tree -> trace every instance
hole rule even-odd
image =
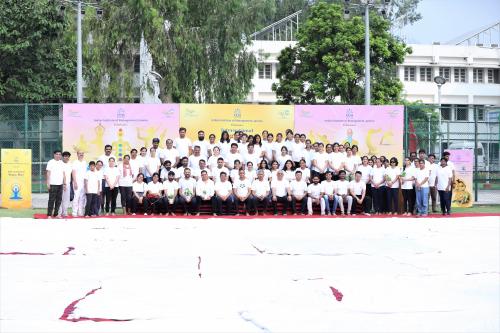
[[[405,100],[404,102],[406,113],[408,120],[408,124],[412,122],[415,133],[418,143],[418,148],[422,148],[427,150],[428,147],[432,147],[430,153],[436,145],[439,134],[439,115],[436,105],[423,104],[421,101],[411,102]]]
[[[280,65],[278,75],[280,82],[272,86],[280,103],[303,103],[314,104],[319,102],[330,103],[360,104],[363,102],[364,70],[364,25],[361,17],[356,16],[349,20],[343,19],[343,7],[336,4],[329,4],[320,2],[310,7],[310,13],[298,34],[298,41],[295,47],[285,48],[278,58]],[[372,82],[372,104],[398,103],[403,84],[393,74],[397,63],[402,63],[406,54],[411,50],[388,33],[389,22],[377,15],[372,15],[370,25],[370,54]]]
[[[69,24],[59,12],[59,7],[51,0],[1,0],[0,5],[0,102],[41,102],[67,100],[74,98],[75,90],[75,46],[66,32]]]

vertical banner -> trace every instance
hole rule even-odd
[[[450,152],[450,161],[453,162],[455,170],[455,180],[452,195],[452,207],[472,207],[474,201],[473,180],[474,150],[470,149],[461,149],[457,150],[445,150]]]
[[[177,136],[179,124],[179,104],[63,104],[63,149],[72,153],[72,158],[76,156],[75,151],[80,150],[86,154],[86,161],[93,160],[104,153],[104,146],[110,143],[113,147],[113,153],[120,161],[124,155],[129,154],[132,148],[151,147],[153,138],[158,137],[160,141],[160,147],[164,146],[167,137],[172,138]]]
[[[371,155],[401,158],[403,153],[404,107],[400,105],[368,106],[361,105],[295,105],[295,132],[303,133],[314,142],[332,143],[336,142],[341,143],[347,142],[351,145],[358,145],[360,155]]]
[[[193,139],[197,139],[197,130],[204,130],[207,138],[209,134],[215,134],[219,140],[222,131],[228,131],[231,137],[237,131],[242,131],[250,135],[261,134],[263,130],[267,130],[272,133],[282,132],[284,136],[286,129],[293,129],[294,123],[294,111],[293,106],[285,105],[266,105],[244,104],[180,104],[180,125],[187,128],[187,136]]]
[[[2,163],[1,168],[1,178],[2,182],[1,187],[1,204],[3,208],[15,209],[20,208],[31,208],[32,202],[31,185],[31,177],[32,173],[31,168],[31,149],[1,149],[1,159]]]

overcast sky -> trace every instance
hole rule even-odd
[[[475,32],[481,28],[494,23],[500,21],[500,0],[421,0],[417,10],[422,14],[422,19],[414,24],[404,28],[402,32],[405,37],[407,43],[414,43],[429,44],[436,41],[445,43],[467,33]]]

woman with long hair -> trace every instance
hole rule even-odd
[[[124,215],[130,213],[132,194],[133,179],[137,176],[133,174],[133,172],[130,163],[130,155],[124,155],[122,162],[118,168],[120,176],[118,186],[119,184],[119,189],[121,198],[121,202],[123,213]]]
[[[139,206],[143,206],[144,207],[144,211],[146,211],[147,206],[146,205],[147,203],[145,199],[145,195],[147,191],[147,185],[144,181],[144,176],[141,172],[137,176],[136,181],[133,183],[132,188],[131,211],[132,215],[136,215]]]
[[[229,152],[230,150],[231,142],[230,137],[228,131],[222,131],[220,141],[220,151],[221,155],[225,158]]]
[[[385,176],[386,184],[387,192],[386,190],[387,204],[388,215],[397,215],[399,210],[399,199],[400,177],[401,170],[398,166],[398,162],[397,158],[393,157],[389,160],[390,166],[386,169]]]
[[[286,161],[284,167],[283,166],[284,175],[284,179],[288,180],[289,182],[295,179],[295,165],[291,159],[290,159]]]
[[[383,199],[386,194],[385,178],[384,177],[385,173],[385,169],[382,164],[382,162],[378,157],[372,171],[371,183],[375,215],[380,215],[383,211]]]
[[[401,185],[403,197],[403,216],[411,216],[413,213],[415,201],[415,189],[413,188],[415,177],[415,169],[412,164],[410,158],[406,157],[404,161],[404,166],[403,171],[401,174],[401,179],[402,183]]]
[[[260,163],[258,165],[257,174],[259,170],[260,171],[263,171],[264,175],[264,179],[269,182],[270,182],[271,176],[271,171],[269,170],[268,163],[266,159],[262,159]]]

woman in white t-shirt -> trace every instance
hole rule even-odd
[[[404,163],[405,163],[403,171],[400,178],[401,180],[401,186],[403,197],[403,216],[411,216],[413,212],[415,200],[415,191],[413,187],[415,178],[415,169],[412,164],[410,158],[405,158]]]
[[[371,184],[371,180],[372,168],[369,164],[369,160],[367,156],[363,156],[362,159],[362,163],[357,167],[357,171],[360,171],[362,175],[361,176],[361,181],[363,181],[366,185],[366,192],[365,196],[372,198]]]
[[[272,175],[271,176],[271,172],[268,167],[268,163],[267,160],[263,159],[262,159],[257,170],[257,174],[258,176],[258,171],[263,171],[264,175],[264,180],[270,183]]]
[[[295,166],[292,160],[287,160],[283,169],[284,173],[284,179],[288,180],[290,182],[295,179]]]
[[[271,164],[270,173],[271,171],[271,181],[275,180],[277,179],[277,175],[278,171],[280,171],[279,167],[279,163],[276,161],[272,161]]]
[[[212,154],[209,158],[207,163],[207,167],[212,171],[213,171],[213,169],[217,168],[217,162],[218,158],[222,157],[219,146],[218,147],[217,145],[212,148]]]
[[[109,166],[104,170],[105,186],[104,190],[106,198],[105,211],[106,209],[106,215],[109,215],[110,211],[110,204],[111,206],[111,215],[115,215],[116,206],[116,202],[117,198],[119,185],[118,184],[120,178],[120,174],[118,169],[115,164],[115,160],[112,156],[109,160]]]
[[[384,201],[386,195],[385,176],[385,169],[382,165],[381,159],[377,158],[375,165],[372,170],[372,175],[371,180],[373,200],[375,215],[380,215],[384,210]]]
[[[161,162],[159,157],[157,156],[155,148],[151,148],[150,151],[150,156],[147,157],[144,164],[144,173],[147,184],[148,183],[152,181],[152,175],[155,173],[159,173],[160,168],[161,166]]]
[[[248,161],[246,165],[245,173],[245,177],[251,181],[252,181],[257,178],[256,170],[254,168],[253,162],[249,161]]]
[[[122,163],[118,167],[120,177],[118,185],[119,185],[119,189],[121,197],[121,203],[123,211],[123,214],[130,213],[132,194],[132,190],[133,180],[136,176],[132,167],[130,163],[130,155],[124,155]]]
[[[281,149],[281,154],[276,157],[276,159],[279,164],[279,168],[282,169],[284,168],[285,164],[287,161],[292,159],[290,155],[288,154],[288,150],[286,146],[282,146]]]
[[[387,192],[387,209],[389,215],[397,215],[399,206],[398,204],[399,200],[400,176],[401,171],[398,166],[398,162],[397,158],[393,157],[390,160],[390,166],[385,169],[385,177]]]
[[[147,185],[144,181],[144,176],[141,172],[137,176],[136,180],[133,184],[132,186],[132,190],[131,209],[132,215],[136,215],[138,206],[141,205],[144,207],[144,211],[146,211],[146,202],[144,199],[147,189]]]

